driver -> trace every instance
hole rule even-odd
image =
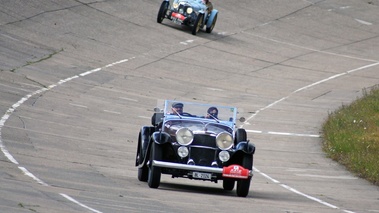
[[[177,114],[182,115],[183,113],[183,103],[173,103],[172,106],[172,113],[170,114],[177,115]]]

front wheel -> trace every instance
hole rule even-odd
[[[230,191],[234,189],[235,181],[236,180],[223,180],[223,189],[227,191]]]
[[[237,188],[236,193],[237,191],[237,196],[242,197],[246,197],[248,194],[250,186],[251,178],[251,176],[250,176],[246,179],[242,179],[237,181]],[[247,169],[252,169],[253,163],[252,159],[252,155],[245,155],[242,161],[242,166]]]
[[[163,1],[158,12],[157,19],[157,23],[161,23],[165,17],[165,14],[168,8],[169,4],[169,2],[167,1]]]
[[[138,168],[138,180],[144,182],[146,182],[148,179],[148,168],[145,164],[142,168]]]
[[[150,152],[150,164],[148,178],[148,184],[150,188],[158,188],[160,184],[161,174],[161,168],[153,165],[153,160],[158,160],[158,161],[162,159],[162,151],[161,146],[153,142],[152,145]]]
[[[213,30],[215,26],[217,19],[217,14],[216,14],[213,19],[211,26],[206,28],[206,32],[209,33],[211,33]]]
[[[199,32],[200,29],[203,21],[204,16],[203,14],[199,14],[192,28],[192,34],[194,35],[198,34],[196,33]]]

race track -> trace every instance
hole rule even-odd
[[[156,20],[161,0],[128,1],[114,0],[1,0],[0,15],[0,187],[0,212],[76,213],[83,212],[107,213],[142,212],[248,212],[325,213],[329,212],[372,213],[379,212],[379,188],[351,174],[338,164],[325,157],[321,147],[321,126],[329,113],[361,96],[363,89],[379,84],[379,1],[359,0],[305,0],[239,1],[213,0],[214,7],[220,10],[216,26],[211,34],[201,31],[194,37],[189,28],[173,24],[166,19],[159,25]],[[149,125],[157,99],[171,99],[236,106],[248,116],[243,127],[248,131],[248,138],[258,147],[254,159],[255,172],[248,197],[244,198],[237,197],[235,191],[225,192],[220,184],[162,176],[162,183],[158,189],[150,189],[146,183],[138,181],[135,154],[140,126]]]

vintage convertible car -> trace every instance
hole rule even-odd
[[[196,35],[198,31],[206,26],[206,32],[211,33],[216,23],[217,19],[218,10],[214,9],[208,12],[207,7],[202,0],[173,0],[171,6],[169,0],[164,0],[161,4],[157,17],[157,22],[162,24],[163,19],[166,18],[177,24],[182,25],[190,26],[192,29],[192,34]]]
[[[138,140],[138,144],[135,164],[138,168],[138,179],[145,182],[147,181],[150,188],[158,188],[160,184],[161,174],[169,174],[174,178],[178,177],[215,182],[222,180],[224,190],[233,190],[236,182],[236,194],[241,197],[246,197],[249,191],[251,179],[253,175],[253,155],[255,151],[255,146],[247,140],[247,135],[245,129],[236,127],[236,122],[244,121],[242,119],[237,121],[237,110],[235,107],[223,106],[218,106],[187,102],[180,102],[169,100],[164,100],[161,107],[157,107],[151,120],[152,126],[143,126],[139,133]]]

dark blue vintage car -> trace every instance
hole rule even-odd
[[[217,20],[218,10],[214,9],[209,11],[205,3],[201,0],[174,0],[170,6],[170,0],[164,0],[161,4],[157,17],[157,22],[160,23],[166,18],[179,25],[184,25],[188,26],[192,28],[192,34],[196,35],[199,30],[205,27],[206,33],[211,33],[215,25]]]
[[[138,179],[145,182],[147,181],[150,188],[158,188],[160,184],[161,174],[168,174],[175,178],[185,178],[215,182],[222,180],[224,190],[233,190],[236,182],[237,183],[236,194],[241,197],[246,197],[249,191],[251,179],[253,175],[253,155],[255,151],[255,146],[247,140],[247,133],[244,129],[236,127],[237,110],[235,107],[210,105],[204,104],[166,100],[162,106],[158,107],[152,118],[152,125],[142,127],[139,133],[136,160],[136,165],[138,168]]]

